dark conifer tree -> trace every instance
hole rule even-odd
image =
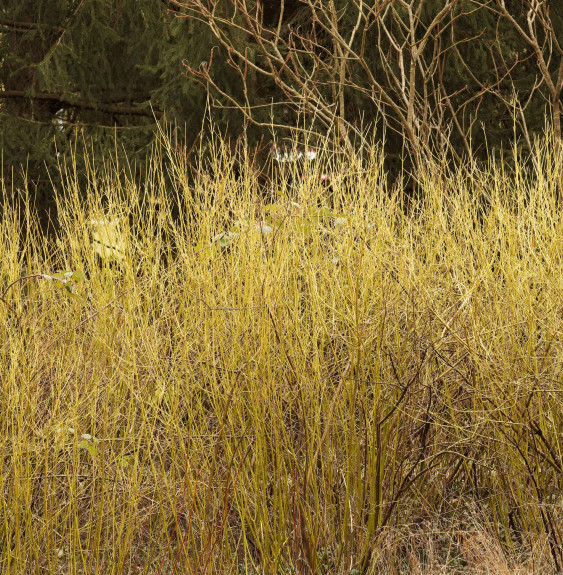
[[[212,44],[211,36],[206,26],[196,20],[184,18],[178,10],[163,0],[4,0],[0,6],[0,148],[3,152],[3,177],[6,188],[21,187],[25,182],[35,194],[39,209],[49,208],[53,177],[56,185],[57,164],[70,156],[77,138],[86,142],[95,153],[125,153],[141,170],[148,146],[154,137],[157,122],[165,119],[183,131],[182,140],[193,141],[200,129],[206,103],[205,87],[184,77],[183,59],[197,66],[208,57]]]

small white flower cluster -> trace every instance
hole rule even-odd
[[[317,152],[315,148],[309,148],[305,153],[297,147],[293,147],[289,149],[285,147],[282,148],[273,146],[271,150],[272,155],[275,160],[281,163],[290,162],[295,162],[306,157],[307,160],[311,161],[315,160],[317,156]]]
[[[309,161],[313,161],[317,159],[318,154],[316,148],[310,146],[305,153],[299,148],[295,146],[291,148],[276,146],[271,147],[271,153],[274,160],[280,163],[287,163],[289,162],[293,163],[305,159]],[[322,183],[326,184],[330,182],[331,178],[331,173],[323,173],[321,176]]]

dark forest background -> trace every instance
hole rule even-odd
[[[53,185],[57,186],[57,164],[69,158],[84,142],[94,154],[127,158],[130,166],[141,171],[159,123],[187,155],[201,132],[206,109],[221,132],[236,140],[243,132],[265,162],[274,132],[279,140],[289,136],[291,127],[306,127],[318,141],[328,137],[334,146],[353,148],[366,135],[384,141],[389,171],[415,166],[429,155],[445,155],[456,161],[467,157],[483,161],[494,151],[518,143],[524,153],[532,148],[535,137],[552,128],[556,140],[561,142],[560,110],[563,81],[563,3],[558,0],[439,0],[330,0],[214,0],[3,0],[0,9],[0,143],[4,184],[8,191],[27,186],[36,196],[37,206],[49,212]]]

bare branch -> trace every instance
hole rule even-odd
[[[563,52],[555,33],[545,0],[527,0],[528,10],[526,18],[528,31],[526,32],[506,7],[505,0],[497,0],[498,9],[501,16],[510,23],[516,31],[533,50],[537,64],[541,74],[542,80],[545,84],[549,93],[550,101],[553,117],[553,125],[556,141],[563,145],[561,122],[561,96],[563,88]],[[554,45],[559,57],[559,62],[557,76],[554,82],[549,68],[551,60],[554,56]],[[538,22],[546,39],[540,44],[537,27]]]
[[[105,113],[120,115],[128,115],[161,118],[163,113],[157,109],[147,109],[137,106],[129,106],[100,103],[73,97],[62,93],[50,93],[46,92],[36,93],[31,93],[26,91],[8,90],[0,91],[0,99],[42,100],[55,101],[59,103],[61,107],[72,107],[99,111]]]
[[[447,93],[436,74],[451,47],[446,35],[463,12],[457,9],[458,0],[444,0],[428,17],[423,9],[427,4],[421,0],[351,0],[344,11],[338,11],[334,1],[304,0],[301,15],[307,17],[307,24],[285,24],[286,4],[282,0],[277,21],[271,30],[264,27],[259,3],[242,0],[226,0],[220,3],[213,0],[177,0],[176,4],[184,9],[186,15],[206,22],[221,47],[228,55],[228,62],[240,78],[243,96],[237,99],[220,86],[211,65],[198,68],[187,66],[188,75],[214,91],[223,102],[240,110],[248,120],[260,125],[266,124],[257,117],[258,108],[250,101],[248,86],[250,71],[275,85],[295,113],[306,112],[330,132],[336,127],[341,142],[350,149],[353,134],[360,138],[364,137],[349,114],[348,103],[353,92],[367,99],[387,128],[401,132],[416,164],[431,153],[431,139],[436,137],[445,143],[444,136],[453,124],[459,132],[463,130],[462,123],[453,119],[453,106],[449,102]],[[242,35],[257,48],[258,57],[250,58],[246,49],[232,37]],[[379,51],[379,59],[375,63],[369,48]]]

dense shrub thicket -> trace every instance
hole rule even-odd
[[[173,217],[158,154],[150,159],[151,170],[141,182],[118,176],[115,163],[89,172],[86,202],[73,166],[60,176],[65,185],[55,192],[61,226],[50,240],[41,233],[28,202],[19,213],[7,200],[0,215],[0,433],[0,571],[7,573],[370,573],[557,573],[562,566],[561,339],[563,256],[561,249],[562,219],[556,195],[562,164],[549,143],[535,150],[533,170],[493,164],[486,170],[452,171],[445,164],[429,164],[418,180],[421,198],[416,204],[386,182],[380,150],[366,148],[360,157],[330,158],[321,151],[315,163],[304,161],[294,188],[275,188],[266,200],[242,149],[236,178],[227,146],[216,141],[196,178],[173,146],[168,147],[178,194],[179,214]],[[320,174],[334,173],[332,189],[320,186]]]

